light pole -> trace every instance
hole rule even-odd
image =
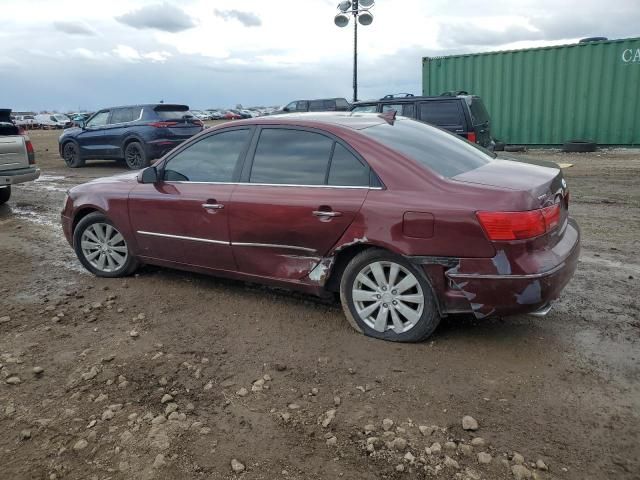
[[[352,14],[354,18],[354,46],[353,69],[353,102],[356,102],[358,98],[357,85],[357,35],[358,23],[364,26],[370,25],[373,20],[373,16],[369,10],[375,5],[375,0],[347,0],[341,2],[338,6],[339,13],[334,17],[334,22],[337,26],[342,28],[348,26],[350,19],[349,14]]]

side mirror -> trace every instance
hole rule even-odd
[[[137,179],[139,183],[146,184],[153,184],[157,183],[159,179],[158,176],[158,170],[154,165],[143,170],[138,174]]]

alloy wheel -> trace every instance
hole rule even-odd
[[[417,324],[422,315],[425,303],[424,293],[419,281],[413,273],[403,266],[391,261],[376,261],[365,266],[356,276],[352,288],[352,298],[355,309],[361,320],[374,330],[381,332],[392,330],[397,334],[401,334],[410,330]]]
[[[116,228],[107,223],[93,223],[86,228],[81,236],[81,250],[86,260],[95,268],[103,272],[114,272],[122,268],[126,264],[129,253],[124,238]]]

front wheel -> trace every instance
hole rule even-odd
[[[5,203],[10,199],[11,193],[11,186],[6,186],[8,187],[0,188],[0,205],[4,204]]]
[[[138,265],[137,260],[133,257],[123,236],[106,216],[97,212],[88,215],[81,219],[74,231],[74,248],[80,261],[87,270],[100,277],[119,277],[128,275],[134,272]]]
[[[340,287],[340,297],[345,314],[351,325],[358,331],[372,337],[391,341],[406,342],[417,342],[425,339],[433,333],[440,322],[440,318],[431,287],[425,275],[416,267],[402,257],[380,249],[369,249],[355,256],[347,266],[342,277]]]
[[[146,168],[149,164],[146,154],[142,145],[138,142],[131,142],[126,146],[124,154],[126,164],[129,169],[139,169]]]
[[[63,157],[67,166],[71,168],[76,168],[81,167],[85,165],[85,160],[81,158],[79,146],[75,143],[72,140],[63,145]]]

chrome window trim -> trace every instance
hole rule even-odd
[[[189,181],[164,181],[164,183],[171,184],[201,184],[224,185],[258,186],[285,187],[333,188],[336,189],[356,189],[379,190],[383,190],[383,187],[357,186],[347,186],[325,185],[314,185],[292,184],[276,184],[260,183],[238,182],[211,182]]]
[[[158,237],[185,240],[224,245],[230,246],[247,247],[275,248],[297,250],[307,252],[316,253],[315,249],[304,247],[287,245],[275,244],[254,243],[238,242],[229,242],[202,238],[152,232],[144,231],[137,231],[138,234]]]
[[[193,237],[175,235],[144,231],[137,231],[138,234],[152,236],[177,239],[194,241],[208,243],[226,245],[231,245],[230,242],[216,240]]]

